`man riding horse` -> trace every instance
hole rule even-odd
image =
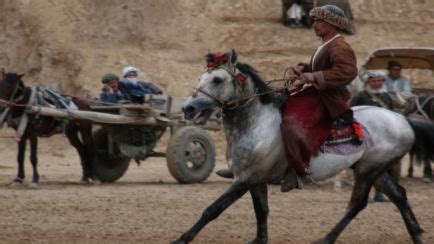
[[[317,154],[320,147],[331,134],[331,127],[341,127],[345,125],[352,125],[353,119],[353,113],[347,103],[351,96],[346,87],[357,75],[356,57],[354,51],[337,31],[345,29],[349,22],[345,15],[343,10],[333,4],[311,9],[310,16],[314,19],[313,28],[316,35],[321,38],[322,44],[314,53],[309,64],[301,63],[296,67],[291,68],[302,84],[295,89],[289,90],[290,95],[283,109],[283,118],[281,129],[288,162],[293,170],[288,170],[287,175],[283,181],[281,190],[285,192],[295,188],[303,188],[300,180],[294,181],[293,173],[303,176],[310,174],[308,163],[312,155]]]
[[[290,165],[287,175],[283,181],[281,191],[286,192],[295,188],[302,189],[302,181],[296,175],[304,176],[309,174],[309,167],[308,163],[312,155],[316,155],[320,147],[330,136],[332,127],[336,129],[346,126],[352,126],[353,120],[353,113],[347,103],[351,96],[346,87],[357,75],[356,57],[351,47],[337,31],[347,27],[349,22],[344,13],[340,8],[334,5],[326,5],[311,10],[310,15],[314,20],[313,27],[316,34],[322,39],[322,44],[314,53],[309,64],[301,63],[296,67],[292,67],[293,74],[300,80],[301,85],[294,89],[288,90],[290,96],[283,108],[283,118],[281,129],[287,160]],[[217,174],[226,178],[233,178],[232,173],[228,170],[218,170]]]

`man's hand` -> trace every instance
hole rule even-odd
[[[308,83],[310,84],[315,83],[315,78],[312,73],[302,73],[299,77],[300,81],[303,83]]]
[[[114,93],[114,91],[111,86],[110,87],[107,83],[105,86],[104,84],[105,89],[110,93]]]
[[[298,68],[291,67],[291,68],[293,72],[303,84],[306,83],[315,83],[315,78],[312,73],[304,73]]]

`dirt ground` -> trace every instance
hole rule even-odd
[[[214,174],[203,184],[178,185],[169,173],[164,159],[148,159],[139,166],[133,163],[122,179],[113,184],[100,184],[86,185],[78,183],[81,170],[76,153],[67,143],[62,135],[40,140],[40,164],[41,184],[36,188],[31,188],[28,183],[24,187],[14,188],[10,187],[10,182],[16,175],[16,146],[12,139],[1,139],[0,178],[0,243],[168,243],[188,229],[197,219],[205,208],[209,204],[228,188],[230,181],[222,179]],[[350,195],[351,186],[345,183],[340,191],[335,189],[331,182],[318,185],[314,184],[307,185],[304,190],[291,192],[286,194],[280,193],[278,186],[269,186],[269,231],[270,243],[308,243],[325,235],[342,216]],[[372,203],[348,227],[336,243],[412,243],[397,209],[390,203]],[[243,243],[254,238],[256,226],[250,196],[246,195],[210,224],[200,233],[193,243]],[[423,237],[426,243],[434,243],[434,185],[424,183],[419,179],[411,179],[402,178],[402,182],[407,190],[409,200],[420,223],[426,232]],[[224,159],[219,155],[216,170],[225,167]],[[31,178],[30,162],[26,162],[27,179]]]

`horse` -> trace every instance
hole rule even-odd
[[[18,172],[16,177],[12,182],[12,186],[22,185],[25,179],[24,164],[26,146],[26,142],[30,141],[30,159],[33,170],[33,174],[31,186],[37,186],[39,182],[39,175],[37,167],[38,160],[37,153],[38,137],[48,137],[62,131],[57,131],[63,121],[51,117],[36,115],[26,115],[26,106],[31,99],[32,93],[32,88],[25,86],[22,80],[23,75],[12,73],[5,73],[0,83],[0,99],[7,102],[9,107],[4,109],[1,123],[3,124],[8,116],[10,121],[19,121],[16,123],[12,123],[11,126],[20,133],[20,124],[23,119],[27,120],[22,129],[21,135],[18,135],[18,154],[17,158],[18,166]],[[64,132],[69,141],[76,149],[80,157],[82,168],[82,176],[81,181],[86,182],[90,182],[94,180],[93,167],[93,151],[92,126],[90,122],[73,120],[67,123],[64,127]],[[89,104],[76,98],[72,98],[73,103],[80,109],[85,110],[89,110]]]
[[[404,109],[403,114],[410,116],[420,116],[430,121],[434,121],[434,95],[428,94],[423,94],[421,95],[412,97],[408,99]],[[415,161],[418,164],[423,161],[423,180],[426,182],[431,182],[433,177],[431,162],[434,159],[424,152],[424,147],[420,148],[416,148],[415,150],[419,150],[420,152],[416,154],[410,151],[410,161],[408,170],[407,177],[412,178],[413,176],[413,166]],[[426,137],[426,144],[434,144]],[[434,147],[434,145],[431,146]]]
[[[249,243],[267,243],[268,239],[267,224],[269,211],[268,207],[267,184],[280,181],[285,177],[288,166],[285,156],[283,142],[280,129],[282,118],[279,99],[274,90],[263,81],[255,69],[249,65],[237,62],[237,53],[233,50],[222,55],[208,54],[208,62],[213,62],[215,66],[201,75],[197,89],[183,104],[183,110],[185,117],[199,124],[205,123],[216,108],[221,110],[227,145],[227,153],[228,165],[234,176],[234,180],[228,190],[209,206],[205,210],[197,222],[171,244],[182,244],[191,242],[202,229],[247,192],[251,195],[257,222],[256,238]],[[413,130],[414,127],[423,128],[434,137],[434,127],[421,121],[408,119],[397,113],[378,107],[361,106],[353,108],[355,117],[367,130],[373,143],[356,153],[348,155],[340,155],[322,152],[312,157],[310,162],[311,172],[309,176],[314,182],[332,177],[349,167],[353,169],[355,181],[346,213],[327,235],[314,243],[333,243],[355,216],[367,206],[369,191],[374,185],[388,196],[399,209],[412,240],[420,244],[423,231],[416,218],[407,199],[405,189],[393,180],[385,173],[395,160],[406,154],[418,140]]]

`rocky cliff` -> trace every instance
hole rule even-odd
[[[168,94],[182,97],[188,95],[204,68],[204,55],[209,51],[234,49],[238,51],[240,60],[251,64],[259,70],[265,79],[279,78],[287,66],[302,60],[307,60],[319,42],[310,29],[291,29],[283,26],[279,23],[281,12],[281,0],[221,0],[217,1],[203,0],[40,0],[0,0],[0,66],[9,71],[24,72],[26,83],[57,83],[65,90],[72,93],[78,92],[95,96],[99,94],[100,78],[106,71],[119,73],[125,65],[135,65],[143,71],[141,78],[154,81],[164,87]],[[350,0],[358,34],[346,37],[354,48],[360,61],[364,60],[369,52],[377,48],[395,46],[434,46],[434,0]]]

